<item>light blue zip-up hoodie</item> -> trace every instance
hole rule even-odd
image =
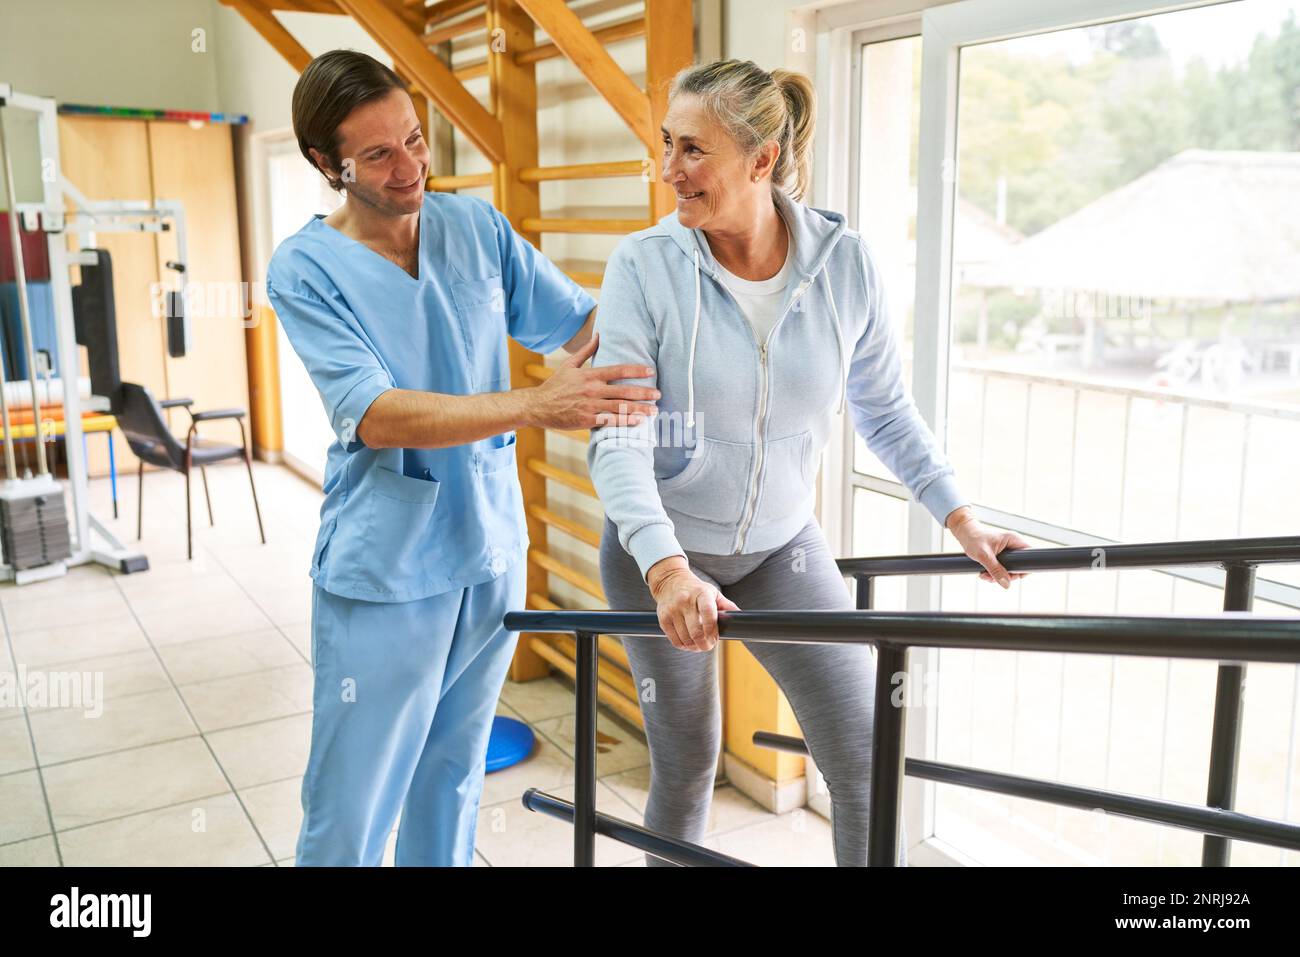
[[[654,367],[655,376],[625,381],[659,388],[658,414],[639,425],[593,428],[587,454],[590,474],[608,518],[617,526],[620,542],[645,575],[654,563],[687,550],[713,554],[753,553],[785,545],[814,513],[816,469],[836,412],[848,404],[856,432],[938,522],[969,500],[962,496],[951,468],[904,385],[897,341],[878,272],[861,237],[837,213],[811,208],[776,192],[777,208],[792,233],[794,262],[780,317],[763,344],[719,276],[719,267],[701,230],[683,228],[674,212],[620,242],[606,265],[596,322],[600,340],[594,366],[629,363]]]

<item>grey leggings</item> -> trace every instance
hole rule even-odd
[[[830,794],[835,857],[838,866],[866,866],[869,811],[875,651],[870,645],[811,645],[744,642],[787,697]],[[647,828],[699,844],[705,835],[721,740],[721,714],[715,648],[706,653],[677,650],[666,638],[622,637],[637,688],[654,690],[639,694],[651,759],[651,782],[644,822]],[[743,610],[774,609],[839,610],[855,607],[818,524],[812,519],[789,543],[774,550],[742,555],[714,555],[686,552],[692,573],[715,586]],[[621,547],[614,524],[606,518],[600,550],[601,576],[611,610],[654,610],[656,605],[633,559]],[[899,866],[906,866],[906,831],[901,830]],[[647,854],[648,866],[666,863]]]

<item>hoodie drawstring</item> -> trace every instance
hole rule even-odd
[[[694,369],[697,339],[700,321],[701,307],[701,283],[699,257],[699,250],[697,246],[694,250],[695,295],[695,307],[690,351],[688,365],[688,408],[686,424],[688,428],[694,428]]]
[[[827,297],[830,307],[833,328],[836,336],[839,361],[839,381],[841,385],[841,395],[838,413],[842,414],[845,408],[847,388],[847,382],[845,352],[845,346],[840,323],[829,281],[824,267],[819,274],[825,283]]]
[[[688,365],[688,407],[686,423],[688,428],[694,428],[694,369],[701,310],[701,280],[698,246],[693,252],[695,283],[695,305]],[[833,330],[836,336],[838,365],[838,380],[841,384],[840,399],[837,413],[841,415],[845,411],[847,390],[845,345],[838,314],[825,268],[818,270],[818,275],[824,281],[827,300],[829,304]]]

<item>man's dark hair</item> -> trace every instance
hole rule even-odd
[[[300,76],[292,96],[292,124],[302,153],[315,170],[320,168],[309,153],[312,147],[325,156],[334,170],[341,170],[341,160],[338,154],[338,127],[356,107],[385,95],[394,88],[406,90],[406,86],[393,70],[367,54],[351,50],[333,50],[312,59]],[[342,178],[326,175],[331,189],[343,189]]]

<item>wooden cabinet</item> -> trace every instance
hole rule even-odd
[[[241,273],[231,134],[229,125],[66,116],[59,118],[60,144],[64,175],[90,199],[181,201],[185,210],[191,334],[189,353],[180,359],[168,356],[164,318],[155,314],[155,284],[174,289],[177,275],[164,265],[177,256],[173,233],[97,233],[94,245],[108,249],[113,258],[118,342],[122,378],[147,385],[157,397],[190,396],[196,409],[248,406],[248,387]],[[91,476],[107,475],[108,459],[103,438],[88,437],[88,465]],[[205,425],[203,435],[216,439],[238,441],[238,428],[232,421]],[[119,472],[136,467],[134,458],[118,432],[115,436]],[[173,431],[183,439],[190,420],[182,409],[168,411]]]

